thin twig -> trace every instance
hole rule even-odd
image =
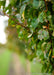
[[[11,19],[11,20],[15,21],[16,25],[19,25],[29,31],[31,30],[22,23],[17,22],[14,18],[10,18],[12,17],[10,16],[5,13],[3,14],[5,15]]]

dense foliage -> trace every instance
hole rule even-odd
[[[41,62],[43,65],[42,71],[45,72],[52,72],[54,67],[54,56],[53,58],[54,52],[54,0],[10,0],[10,2],[8,6],[7,7],[5,6],[6,0],[0,0],[0,9],[2,5],[3,7],[3,13],[0,14],[3,15],[1,14],[5,15],[9,17],[9,26],[16,27],[18,35],[18,37],[19,39],[24,41],[25,45],[25,47],[26,57],[30,59],[31,60],[36,57],[40,58],[41,60]]]

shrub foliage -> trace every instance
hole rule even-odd
[[[9,0],[9,4],[10,5],[6,6],[6,0],[0,0],[0,8],[4,8],[3,9],[0,10],[0,14],[3,15],[5,15],[9,17],[8,23],[9,21],[9,26],[15,27],[17,29],[18,37],[20,40],[24,41],[25,45],[25,50],[24,50],[26,53],[26,57],[30,59],[31,60],[36,57],[40,58],[41,60],[41,62],[43,65],[42,71],[45,72],[49,72],[49,73],[53,71],[54,65],[54,55],[53,57],[54,53],[54,0]],[[4,12],[2,13],[1,14],[1,10]]]

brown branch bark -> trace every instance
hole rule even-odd
[[[44,0],[45,2],[46,9],[45,12],[49,11],[48,10],[47,4],[46,0]]]
[[[16,21],[15,20],[15,19],[10,17],[10,16],[5,13],[3,14],[5,15],[11,19],[11,20],[15,21],[16,25],[19,25],[24,28],[30,32],[30,29],[23,24],[24,23],[20,23]]]
[[[45,14],[48,10],[47,2],[48,1],[44,0],[45,1],[45,5],[46,7]],[[47,27],[48,31],[49,29],[49,21],[47,20],[46,22],[48,26]]]

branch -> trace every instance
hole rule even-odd
[[[15,19],[10,17],[10,16],[5,13],[3,14],[5,15],[11,19],[11,20],[15,21],[16,25],[19,25],[24,28],[30,32],[30,29],[23,24],[24,23],[20,23],[16,21],[15,20]]]
[[[46,9],[45,12],[49,11],[48,10],[47,4],[46,0],[44,0],[45,2]]]
[[[48,10],[47,2],[48,1],[44,0],[45,2],[46,9],[45,12],[49,11]],[[49,29],[49,21],[47,20],[46,22],[48,26],[47,27],[48,31]]]

